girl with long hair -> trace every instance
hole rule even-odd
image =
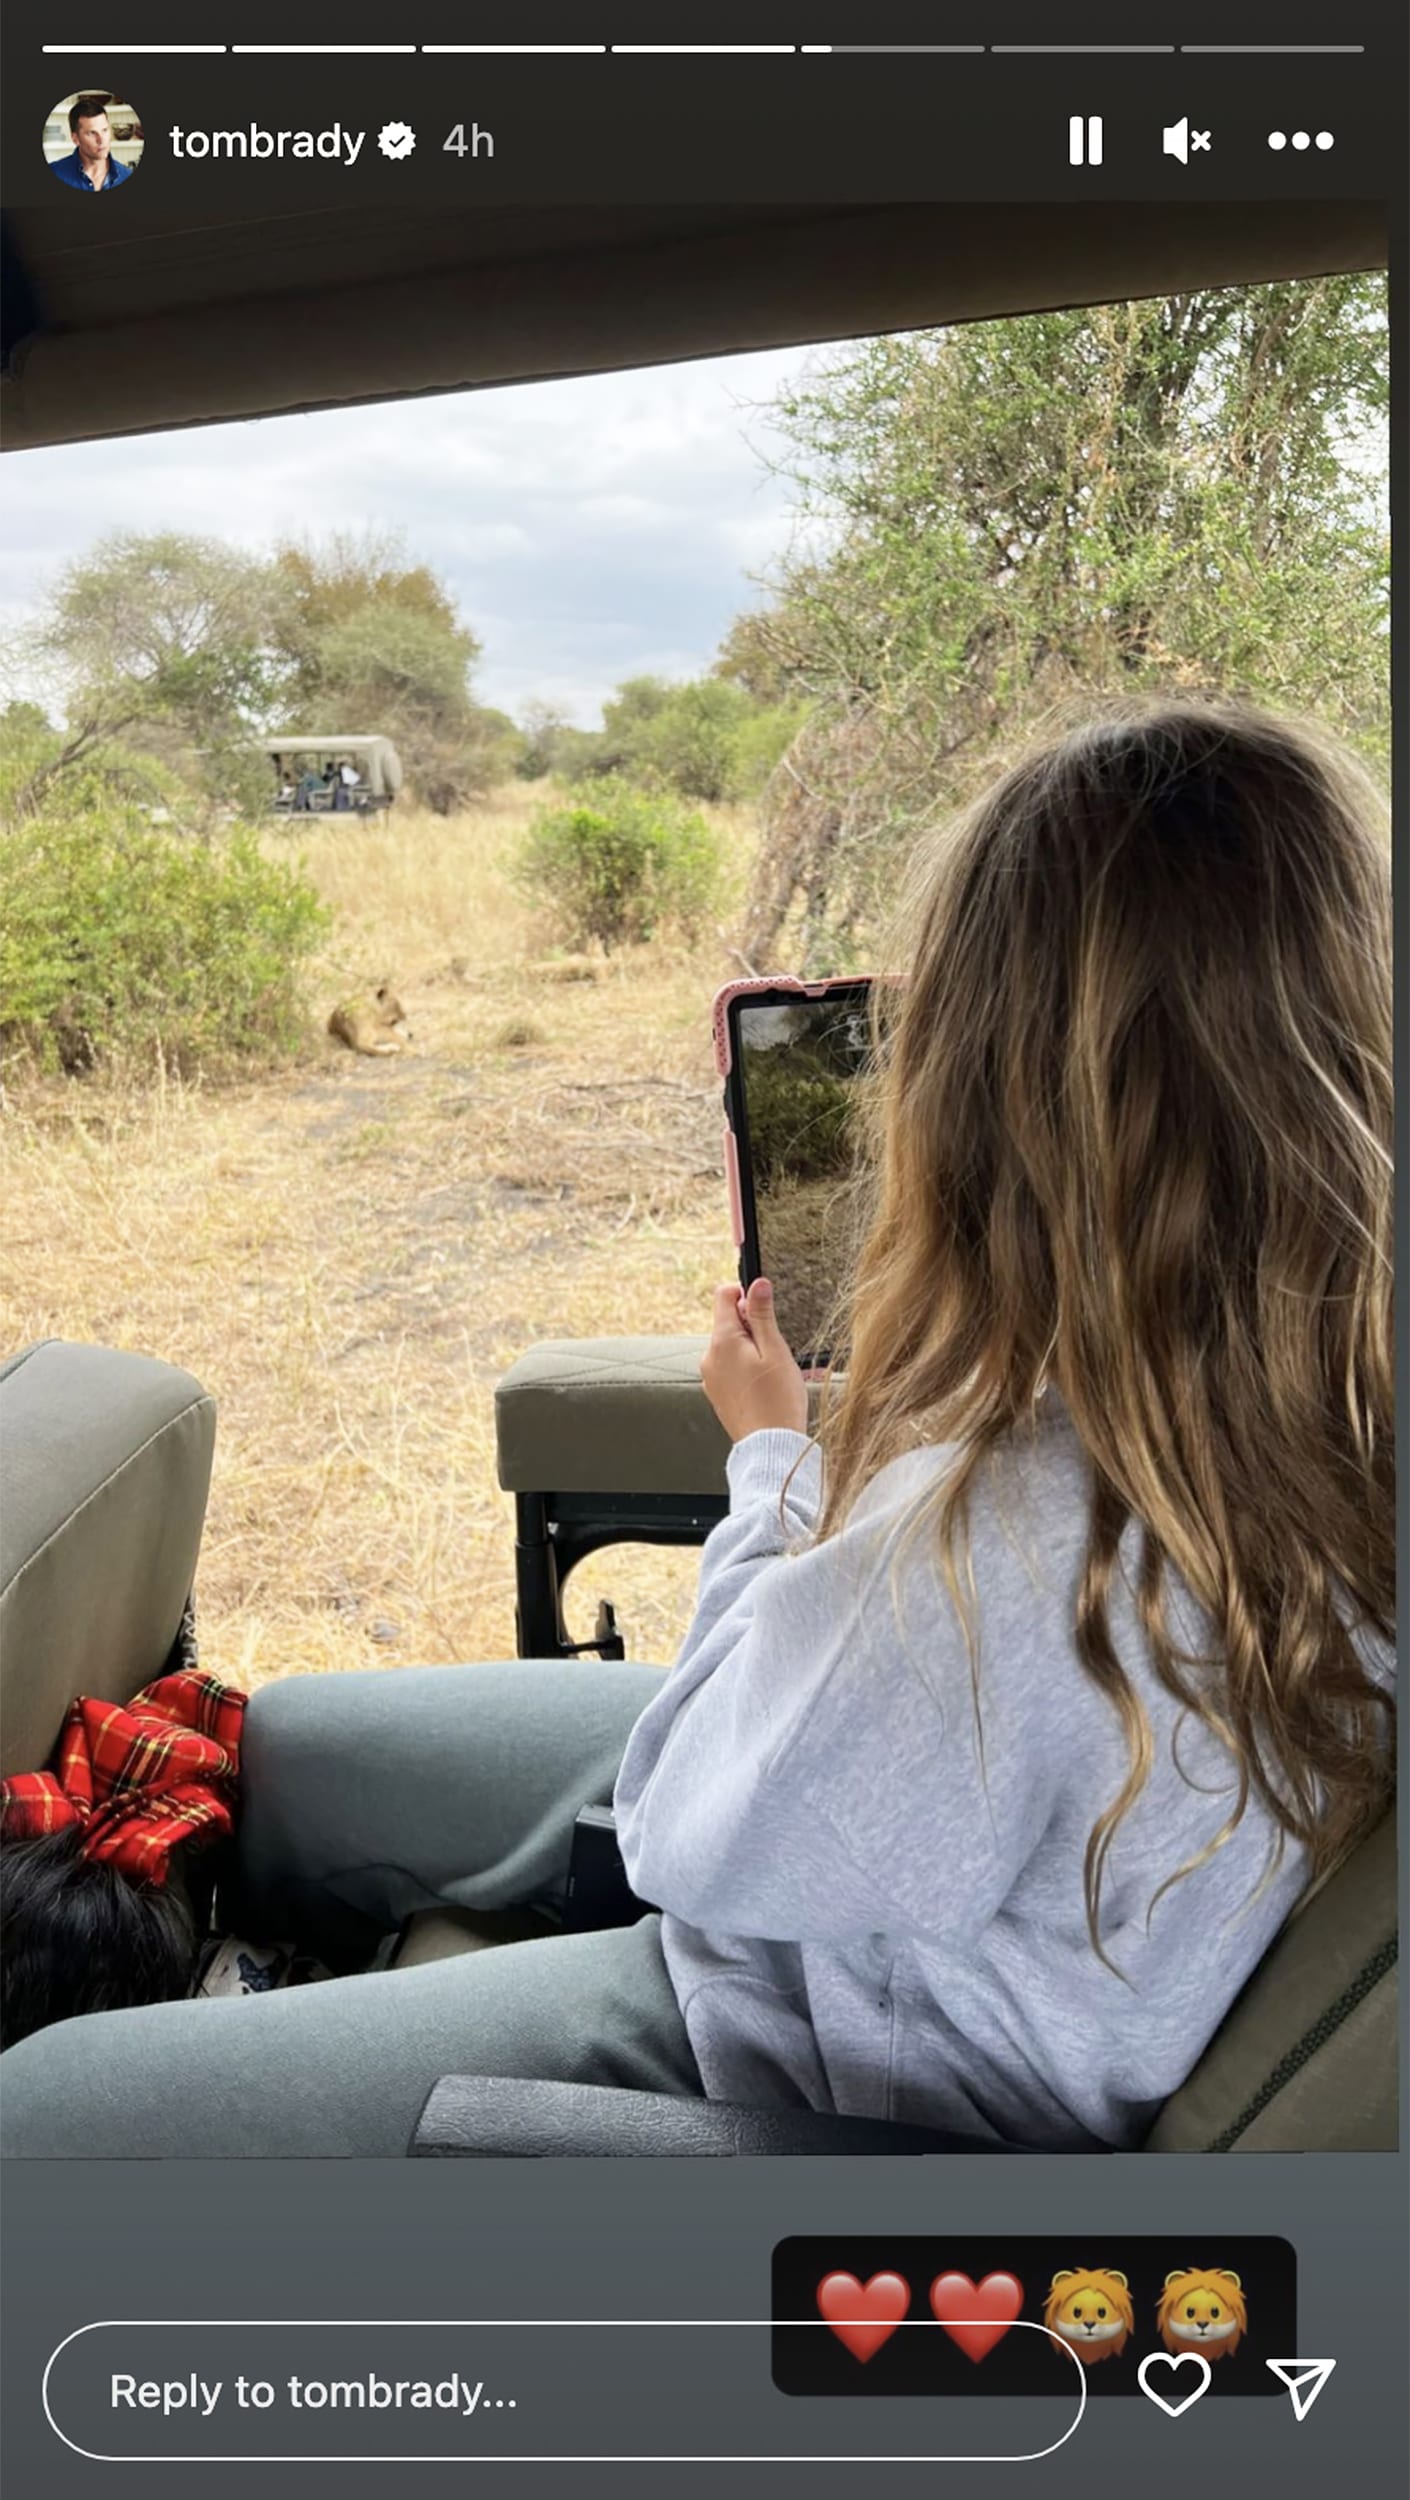
[[[1388,852],[1371,788],[1314,735],[1239,707],[1165,703],[1107,716],[1016,766],[916,868],[902,980],[882,983],[874,1213],[853,1286],[847,1370],[805,1455],[806,1392],[781,1342],[768,1289],[719,1293],[705,1383],[734,1436],[732,1511],[684,1661],[633,1736],[619,1789],[624,1851],[638,1888],[704,1927],[804,1940],[786,1965],[796,2007],[793,2073],[810,2099],[992,2127],[1020,2141],[1132,2143],[1181,2081],[1299,1895],[1338,1865],[1388,1801],[1394,1601],[1390,901]],[[740,2079],[705,2034],[727,2011],[740,1951],[667,1929],[666,1959],[722,2081]],[[770,1563],[780,1495],[804,1550]],[[719,1807],[732,1764],[737,1811]]]

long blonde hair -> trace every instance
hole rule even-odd
[[[1116,1707],[1129,1741],[1128,1777],[1091,1832],[1083,1870],[1090,1932],[1099,1953],[1101,1881],[1114,1833],[1146,1783],[1153,1755],[1149,1718],[1113,1646],[1108,1604],[1124,1530],[1139,1523],[1138,1611],[1159,1681],[1227,1745],[1235,1770],[1234,1805],[1205,1862],[1256,1796],[1324,1879],[1384,1805],[1393,1777],[1385,1695],[1363,1665],[1357,1633],[1392,1637],[1394,1599],[1390,860],[1377,793],[1321,736],[1237,705],[1173,702],[1110,713],[1018,764],[918,866],[901,981],[880,984],[873,1219],[859,1257],[846,1327],[849,1365],[823,1416],[829,1536],[877,1470],[920,1439],[959,1445],[933,1510],[941,1560],[976,1660],[966,1509],[976,1476],[997,1446],[1029,1424],[1051,1379],[1091,1461],[1091,1511],[1073,1638],[1083,1668]],[[1166,1605],[1172,1569],[1213,1619],[1219,1654],[1201,1660],[1176,1647]]]

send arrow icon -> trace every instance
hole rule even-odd
[[[1266,2365],[1285,2385],[1291,2398],[1296,2420],[1300,2423],[1305,2418],[1337,2365],[1334,2359],[1285,2358],[1267,2360]]]

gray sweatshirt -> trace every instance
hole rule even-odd
[[[1213,1860],[1153,1900],[1161,1883],[1215,1841],[1235,1791],[1229,1756],[1158,1684],[1129,1595],[1139,1532],[1130,1530],[1109,1605],[1116,1650],[1150,1717],[1155,1753],[1147,1787],[1116,1833],[1101,1897],[1105,1966],[1088,1940],[1082,1862],[1089,1832],[1126,1777],[1126,1742],[1115,1711],[1077,1661],[1073,1633],[1089,1506],[1089,1467],[1067,1413],[1050,1392],[1033,1437],[1007,1448],[973,1491],[970,1518],[979,1641],[977,1695],[962,1627],[941,1575],[933,1525],[906,1541],[906,1522],[955,1454],[935,1447],[899,1458],[867,1488],[840,1536],[811,1544],[823,1489],[817,1447],[792,1431],[759,1431],[736,1445],[729,1462],[730,1512],[705,1545],[697,1611],[680,1657],[630,1736],[614,1795],[622,1853],[633,1888],[662,1911],[666,1962],[709,2097],[887,2117],[1053,2149],[1138,2145],[1163,2101],[1181,2083],[1297,1899],[1307,1870],[1291,1843],[1276,1864],[1275,1825],[1255,1799]],[[1208,1656],[1212,1631],[1178,1581],[1170,1599],[1176,1641]]]

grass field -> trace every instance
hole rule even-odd
[[[316,825],[305,842],[310,873],[335,912],[334,939],[310,989],[318,1013],[303,1062],[275,1077],[220,1086],[49,1081],[13,1092],[0,1131],[7,1256],[0,1329],[10,1348],[43,1336],[107,1343],[163,1357],[196,1373],[220,1405],[215,1472],[197,1596],[203,1660],[249,1689],[280,1674],[513,1654],[512,1511],[494,1480],[493,1383],[530,1341],[550,1336],[704,1331],[711,1284],[732,1272],[708,1014],[713,989],[736,968],[716,934],[694,950],[658,944],[609,959],[595,981],[556,981],[542,969],[552,941],[508,884],[504,857],[531,803],[515,790],[451,821],[399,812],[381,822]],[[669,1658],[691,1612],[697,1557],[623,1549],[587,1563],[569,1590],[574,1634],[586,1637],[599,1594],[615,1597],[632,1656]],[[398,1059],[355,1058],[322,1035],[329,1006],[386,975],[406,1004],[416,1046]],[[753,831],[746,815],[719,811],[737,896]]]

